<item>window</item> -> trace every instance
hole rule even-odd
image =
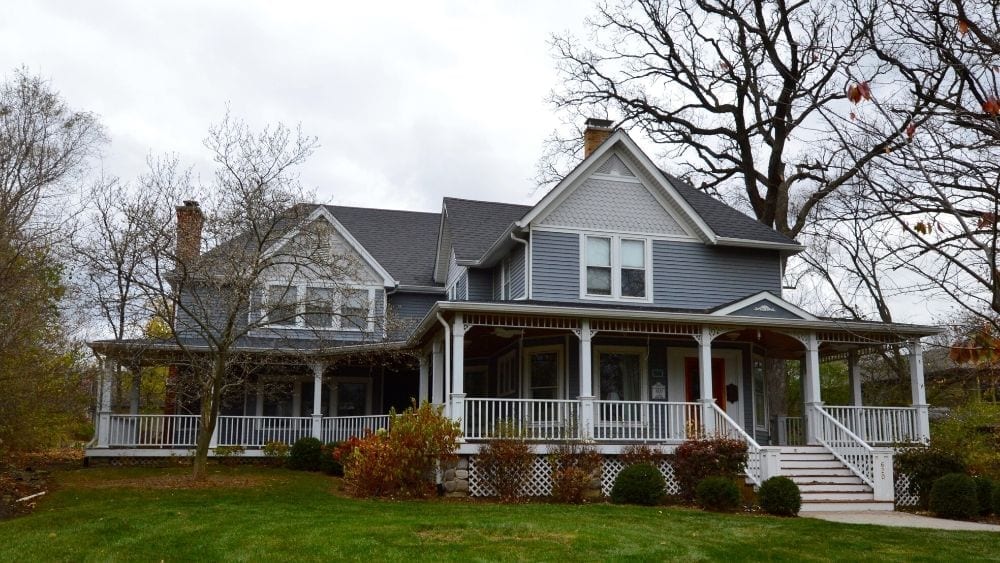
[[[267,315],[271,325],[286,326],[295,326],[297,323],[297,287],[293,286],[279,285],[268,286],[268,291],[267,302],[270,310]]]
[[[499,358],[497,362],[497,396],[502,397],[513,395],[516,393],[515,384],[515,363],[516,351],[512,350]]]
[[[500,300],[510,300],[510,264],[509,259],[504,259],[501,263],[500,290],[499,295]]]
[[[331,328],[333,324],[334,312],[333,291],[328,288],[308,287],[306,291],[305,314],[305,325],[312,328]]]
[[[632,299],[648,299],[648,275],[647,258],[648,242],[644,239],[623,238],[618,236],[586,236],[584,259],[585,265],[583,289],[584,296]]]
[[[341,308],[341,328],[345,330],[364,330],[368,328],[369,322],[369,311],[370,307],[369,294],[368,290],[360,290],[352,289],[345,291],[343,304]]]
[[[525,352],[525,382],[527,398],[542,399],[558,399],[560,394],[562,373],[562,362],[561,347],[545,347],[532,349]]]

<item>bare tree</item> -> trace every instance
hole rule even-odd
[[[370,275],[334,231],[321,206],[309,204],[310,194],[300,186],[295,170],[316,149],[317,140],[280,124],[253,132],[245,122],[227,116],[220,124],[211,128],[205,143],[215,162],[214,176],[206,186],[197,185],[175,165],[155,167],[129,201],[115,208],[110,226],[104,230],[109,240],[126,241],[131,249],[126,260],[109,260],[95,278],[111,280],[112,291],[103,293],[109,309],[119,316],[111,323],[124,326],[122,311],[145,310],[145,315],[166,317],[172,329],[167,342],[178,367],[178,379],[201,414],[193,476],[203,477],[211,438],[222,404],[231,390],[241,387],[268,356],[250,351],[268,347],[286,358],[334,346],[343,333],[334,329],[354,323],[368,341],[382,341],[386,330],[372,315],[367,293],[360,297],[351,284]],[[163,343],[146,340],[131,345],[134,364]],[[120,309],[112,301],[126,298],[119,288],[127,285],[134,293]],[[175,229],[174,206],[163,203],[182,201]],[[103,250],[108,257],[116,256],[109,241]],[[100,270],[103,261],[94,259],[91,266]]]

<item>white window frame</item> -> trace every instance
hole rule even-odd
[[[765,359],[763,356],[752,354],[750,363],[751,373],[751,402],[753,406],[753,425],[755,430],[763,432],[768,432],[770,419],[769,412],[769,407],[767,399],[767,367]],[[761,389],[757,389],[757,380],[755,372],[755,363],[759,361],[761,365],[763,372],[761,379]],[[759,391],[763,397],[763,413],[757,413],[757,395]],[[762,426],[759,422],[763,422]]]
[[[497,358],[497,397],[508,397],[516,395],[517,391],[516,367],[517,363],[516,350],[511,350]]]
[[[268,308],[262,304],[259,315],[263,322],[269,329],[284,330],[292,329],[297,330],[353,332],[373,332],[375,323],[374,312],[376,294],[381,288],[374,286],[354,283],[342,285],[332,284],[313,281],[304,281],[290,284],[285,281],[273,280],[264,282],[264,298],[268,298],[271,287],[287,287],[290,292],[294,290],[296,296],[297,310],[295,323],[284,325],[271,324],[267,318]],[[333,309],[333,324],[329,327],[308,326],[305,321],[305,307],[308,288],[334,289],[341,291],[335,293],[335,301]],[[353,290],[367,291],[368,299],[367,326],[363,328],[354,326],[343,326],[342,309],[344,305],[344,292]]]
[[[510,299],[510,275],[509,258],[504,258],[500,263],[500,300],[505,301]]]
[[[532,399],[530,359],[532,354],[542,353],[555,352],[557,357],[557,376],[556,395],[555,400],[560,400],[564,398],[564,382],[566,373],[565,354],[563,346],[558,344],[553,345],[526,347],[523,350],[522,373],[523,398]]]
[[[597,398],[601,397],[600,378],[600,354],[627,354],[638,355],[640,360],[640,398],[628,400],[649,401],[648,361],[649,351],[646,347],[638,346],[612,345],[598,345],[592,347],[592,387]]]
[[[652,303],[653,299],[652,253],[652,239],[649,237],[607,233],[587,232],[580,234],[579,271],[580,283],[579,298],[585,300],[612,301],[646,303]],[[611,263],[611,295],[601,295],[589,294],[587,290],[587,238],[601,238],[610,239]],[[622,270],[621,255],[621,244],[623,240],[644,242],[645,295],[641,297],[622,296],[621,291],[621,274]]]

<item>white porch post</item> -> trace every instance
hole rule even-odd
[[[916,411],[916,439],[922,442],[928,442],[930,438],[929,419],[929,405],[927,404],[924,377],[922,345],[919,338],[915,338],[909,342],[910,357],[909,358],[911,383],[912,406]]]
[[[418,406],[425,401],[428,401],[429,377],[429,364],[426,352],[423,350],[419,358],[419,375],[417,403]]]
[[[590,327],[589,319],[582,319],[579,333],[580,347],[579,370],[579,386],[580,394],[578,398],[579,404],[579,437],[583,439],[590,439],[594,437],[595,399],[593,395],[592,354],[591,344],[593,333]]]
[[[850,350],[848,353],[848,366],[851,389],[851,405],[859,407],[863,405],[862,397],[861,372],[859,358],[857,350]]]
[[[322,421],[323,417],[322,410],[322,400],[323,380],[326,364],[321,362],[317,362],[312,365],[313,375],[314,373],[313,390],[312,421],[312,437],[322,440]]]
[[[444,368],[443,341],[440,339],[435,339],[432,344],[432,361],[431,404],[440,405],[444,404]]]
[[[460,421],[464,416],[464,337],[466,330],[463,319],[463,314],[459,311],[455,315],[452,325],[452,375],[450,405],[451,409],[450,415],[453,420]]]
[[[810,445],[818,444],[819,417],[815,409],[822,408],[820,377],[819,350],[819,342],[815,333],[810,331],[805,340],[805,372],[802,384],[804,392],[804,418],[806,443]]]
[[[700,336],[696,338],[699,345],[698,350],[699,382],[699,401],[702,405],[702,415],[704,431],[709,436],[716,432],[713,391],[711,342],[714,338],[710,327],[702,327]]]
[[[874,472],[873,501],[895,501],[895,488],[893,462],[892,460],[893,452],[893,448],[873,448],[873,466]]]
[[[103,362],[103,367],[98,396],[97,447],[108,448],[110,441],[110,423],[112,390],[116,372],[116,363],[106,356]]]
[[[141,379],[141,370],[137,370],[133,375],[131,382],[130,393],[130,414],[135,415],[139,414]]]

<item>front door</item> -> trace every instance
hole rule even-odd
[[[717,406],[725,412],[726,408],[726,388],[725,361],[721,358],[712,358],[712,395]],[[695,357],[686,357],[685,362],[686,402],[696,402],[700,397],[699,360]]]

